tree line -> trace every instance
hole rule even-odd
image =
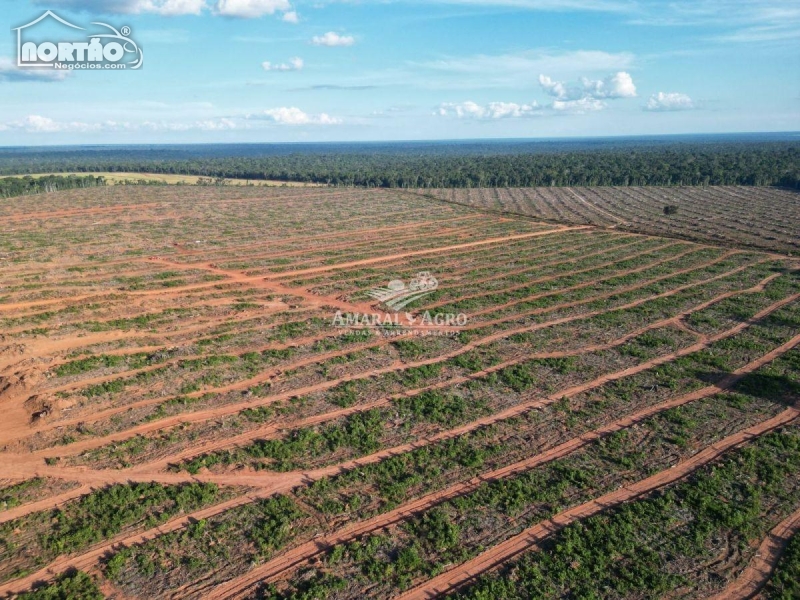
[[[800,187],[800,144],[792,141],[664,142],[630,140],[613,142],[515,142],[264,145],[213,145],[150,147],[132,146],[46,150],[36,149],[0,149],[0,173],[51,172],[131,172],[191,175],[208,178],[231,178],[309,182],[341,186],[400,188],[475,187],[740,185]]]

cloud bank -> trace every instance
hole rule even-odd
[[[650,97],[644,109],[648,111],[659,112],[663,112],[689,110],[695,108],[693,100],[686,94],[674,92],[669,93],[659,92]]]
[[[339,47],[351,46],[355,43],[355,39],[353,36],[345,35],[340,35],[334,32],[328,32],[321,36],[314,36],[311,41],[314,45],[320,46]]]
[[[510,118],[530,117],[538,113],[542,109],[535,101],[529,104],[520,104],[512,102],[491,102],[485,105],[480,105],[471,101],[460,103],[442,103],[436,112],[440,116],[462,118],[467,118],[491,120]]]
[[[247,116],[247,119],[264,120],[270,121],[277,124],[294,126],[301,125],[335,125],[343,123],[342,119],[328,115],[327,113],[309,114],[296,107],[281,107],[264,110],[263,112]]]
[[[297,71],[303,69],[304,64],[303,58],[295,57],[290,59],[287,63],[282,63],[276,64],[266,61],[262,63],[262,68],[266,71],[280,71],[284,72],[289,71]]]

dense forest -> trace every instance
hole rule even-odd
[[[69,175],[65,176],[55,175],[50,175],[43,177],[8,177],[0,178],[0,198],[47,192],[77,188],[93,187],[105,185],[105,181],[103,177]]]
[[[319,144],[267,144],[136,146],[95,146],[43,148],[0,148],[0,174],[127,171],[270,180],[311,182],[342,186],[387,187],[492,187],[633,185],[744,185],[800,187],[800,143],[786,133],[783,138],[736,136],[679,136],[645,139],[607,139],[572,141],[503,141]]]

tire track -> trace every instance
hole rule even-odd
[[[233,499],[190,514],[174,518],[166,523],[142,533],[118,536],[99,545],[88,552],[75,557],[61,557],[51,564],[24,578],[0,585],[0,593],[17,593],[29,588],[33,583],[43,580],[51,580],[60,573],[70,568],[85,570],[92,568],[105,553],[117,547],[138,544],[168,532],[177,530],[196,520],[210,517],[235,507],[281,492],[287,492],[300,485],[306,485],[318,479],[351,469],[358,464],[366,464],[364,460],[360,459],[341,465],[337,465],[307,472],[295,472],[279,474],[261,474],[256,476],[262,485],[261,489],[246,496]],[[763,428],[768,424],[773,429],[796,418],[800,412],[797,408],[790,408],[770,420],[738,433],[715,444],[672,469],[622,489],[623,492],[634,493],[641,495],[653,489],[641,489],[660,476],[668,477],[683,468],[716,449],[719,453],[734,446],[729,445],[734,438],[748,439],[754,429]],[[557,453],[567,454],[592,441],[591,437],[583,443],[583,436],[602,436],[614,431],[615,426],[623,427],[625,421],[632,420],[631,424],[646,417],[645,413],[649,411],[660,412],[655,406],[618,422],[580,436],[545,453],[550,455],[548,459],[542,455],[496,470],[493,474],[498,477],[513,475],[516,468],[530,469],[538,463],[558,458]],[[248,485],[254,482],[255,477],[244,475],[233,475],[220,477],[196,476],[175,477],[176,474],[162,474],[161,483],[180,483],[190,481],[204,481],[232,485]],[[733,373],[731,377],[741,377],[780,356],[800,343],[800,334],[789,341]],[[558,519],[570,514],[590,516],[582,513],[589,506],[599,505],[599,511],[607,507],[598,503],[604,498],[619,494],[619,490],[558,515],[551,520],[562,527],[578,517],[562,523]],[[238,588],[245,589],[258,582],[235,579],[236,583],[223,584],[231,587],[234,596]],[[407,451],[403,446],[392,451],[384,451],[367,458],[372,463],[377,455],[388,456]],[[682,398],[669,401],[683,403],[694,400],[693,396],[701,393],[705,390],[699,390]],[[232,597],[232,594],[216,595],[218,591],[214,590],[206,598],[214,599]],[[443,497],[448,491],[452,493],[455,486],[449,490],[441,491],[427,497],[428,502],[437,495]],[[710,386],[708,390],[710,394],[724,391],[724,387]],[[528,530],[503,543],[507,544],[530,532]],[[403,511],[402,507],[390,513],[376,517],[385,519],[393,513]],[[114,483],[125,483],[124,478],[114,477]],[[219,592],[225,592],[226,587],[220,585]],[[478,477],[481,482],[490,474]],[[425,497],[414,502],[424,503]],[[528,547],[515,551],[516,555]],[[265,480],[269,480],[269,485],[263,485]],[[111,483],[107,481],[99,481],[95,483]],[[533,527],[545,528],[541,524]],[[667,484],[662,482],[657,488]],[[713,456],[704,461],[713,460]],[[440,576],[449,575],[450,571]],[[600,432],[605,429],[609,429],[604,433]]]
[[[612,266],[620,262],[626,262],[644,254],[655,253],[680,244],[672,243],[663,246],[622,256],[614,260],[587,268],[531,280],[504,288],[466,295],[460,295],[456,297],[424,305],[422,309],[429,310],[451,304],[478,298],[504,294],[529,287],[534,284],[557,281],[562,277],[585,273]],[[649,262],[633,269],[621,271],[608,276],[539,294],[533,295],[514,303],[525,302],[539,298],[593,286],[605,281],[629,274],[640,272],[668,262],[675,261],[699,250],[695,248],[690,248],[685,251]],[[514,305],[507,303],[491,307],[490,310],[501,309]],[[732,253],[719,257],[719,259],[728,258]],[[483,310],[474,314],[482,314],[487,311]],[[677,270],[674,274],[681,274]]]
[[[535,398],[461,426],[419,440],[383,450],[338,464],[306,472],[302,475],[307,478],[339,474],[358,466],[370,464],[444,440],[459,436],[484,426],[519,415],[532,409],[541,407],[601,386],[605,384],[640,372],[706,348],[712,343],[732,336],[750,326],[764,317],[800,297],[799,293],[773,304],[733,328],[707,338],[693,345],[672,353],[654,358],[624,370],[603,375],[591,381],[556,392],[544,398]],[[187,474],[146,471],[142,469],[93,471],[84,467],[55,467],[42,465],[41,461],[29,454],[19,455],[5,454],[11,464],[4,468],[4,477],[27,478],[33,476],[53,477],[78,481],[82,483],[103,484],[130,481],[155,481],[163,483],[177,483],[194,480],[229,485],[241,484],[246,480],[247,484],[258,487],[267,479],[270,486],[277,475],[273,473],[266,477],[260,472],[245,471],[233,476],[206,474],[191,476]],[[800,334],[766,355],[771,359],[797,344],[800,339]]]
[[[403,363],[370,372],[347,376],[301,388],[297,388],[273,395],[260,401],[250,401],[231,404],[217,408],[180,414],[154,421],[126,430],[127,436],[113,438],[117,440],[126,439],[140,433],[154,431],[182,423],[198,422],[233,414],[243,409],[266,405],[292,397],[327,390],[343,382],[368,378],[372,376],[399,370],[441,362],[497,340],[506,338],[517,333],[528,332],[596,316],[608,311],[593,311],[584,314],[499,332],[465,344],[457,350],[428,359],[409,363]],[[130,409],[164,402],[165,398],[156,398],[109,409],[94,413],[91,419],[80,417],[51,424],[39,430],[45,431],[58,426],[74,425],[84,422],[94,422],[126,411]],[[797,299],[800,294],[796,294],[779,301],[761,311],[751,319],[740,324],[730,331],[729,335],[734,335],[753,322]],[[268,380],[273,376],[271,372],[265,375],[238,382],[213,391],[219,392],[246,388]],[[624,310],[657,298],[670,296],[696,284],[688,284],[656,296],[631,302],[612,310]],[[714,303],[741,292],[733,291],[697,306],[692,310],[700,310]],[[773,274],[766,278],[762,282],[750,289],[759,292],[767,282],[779,275]],[[721,278],[748,267],[741,267],[730,272],[705,280],[707,281]],[[689,347],[689,353],[702,348],[696,344]],[[187,396],[200,396],[210,390],[192,393]],[[723,338],[714,338],[712,342]]]
[[[290,277],[376,263],[413,256],[423,255],[464,248],[493,244],[574,230],[588,229],[586,227],[564,227],[556,229],[552,229],[508,236],[490,238],[461,244],[411,251],[404,253],[374,257],[349,262],[284,272],[248,276],[238,272],[215,268],[194,263],[190,266],[180,262],[154,256],[151,261],[183,268],[203,268],[208,271],[227,275],[232,282],[259,287],[275,293],[291,293],[292,288],[281,285],[274,280]],[[101,298],[113,294],[120,294],[119,290],[70,297],[66,299],[58,299],[12,303],[0,303],[0,311],[16,310],[40,306],[47,306],[66,301],[78,302]],[[137,290],[125,292],[128,296],[150,296],[179,294],[183,292],[207,289],[221,284],[220,280],[170,288],[166,290]],[[341,301],[337,300],[334,305],[342,305]]]
[[[286,272],[273,273],[266,276],[267,280],[272,280],[306,275],[343,269],[352,267],[429,254],[442,253],[452,250],[488,245],[566,232],[589,229],[589,226],[563,226],[559,228],[485,239],[476,241],[435,248],[430,248],[365,259]]]
[[[534,300],[560,294],[564,292],[587,288],[602,282],[637,273],[671,262],[698,251],[697,249],[690,249],[677,255],[660,259],[642,266],[621,271],[606,277],[565,288],[544,292],[523,298],[512,299],[502,304],[494,305],[479,310],[475,310],[470,313],[471,317],[494,313],[521,304]],[[618,288],[593,297],[561,304],[561,308],[576,306],[600,299],[608,298],[644,287],[663,280],[700,270],[721,262],[730,257],[740,253],[736,251],[729,251],[714,259],[693,266],[678,270],[641,282]],[[550,311],[552,307],[539,310]]]
[[[664,411],[727,391],[746,375],[755,371],[775,359],[780,355],[765,355],[741,368],[716,384],[652,406],[616,421],[580,435],[534,456],[474,477],[469,480],[421,497],[388,512],[358,523],[349,524],[333,534],[300,545],[257,567],[243,576],[220,585],[214,589],[213,597],[217,600],[239,597],[255,585],[262,582],[268,582],[279,575],[283,577],[289,569],[295,569],[336,546],[385,528],[396,525],[437,505],[472,492],[484,484],[519,475],[547,463],[571,454],[610,434],[633,426]],[[790,350],[800,342],[800,337],[791,345],[785,345],[781,354]],[[800,528],[800,511],[798,511],[798,525]]]
[[[581,196],[575,192],[572,188],[568,187],[566,189],[577,199],[582,203],[592,210],[608,217],[620,225],[630,225],[618,216],[594,205],[589,202]],[[593,219],[586,219],[591,222]]]
[[[760,545],[751,561],[740,575],[720,592],[713,596],[710,600],[750,599],[755,597],[768,582],[786,546],[793,536],[800,532],[800,509],[798,509],[772,529]]]
[[[424,600],[452,593],[487,572],[495,569],[526,552],[538,550],[542,541],[570,524],[639,498],[686,477],[698,469],[721,457],[725,453],[795,420],[800,416],[800,410],[794,406],[783,411],[775,417],[723,439],[673,467],[633,484],[629,485],[562,512],[550,519],[539,523],[504,541],[464,563],[433,578],[398,596],[396,600]]]

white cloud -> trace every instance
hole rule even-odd
[[[593,112],[602,110],[607,106],[603,101],[589,97],[585,97],[574,100],[554,100],[552,104],[552,109],[559,112],[578,114],[583,114],[587,112]]]
[[[719,35],[712,38],[714,42],[726,43],[730,42],[741,43],[771,42],[799,38],[797,27],[786,27],[785,24],[767,26],[747,27],[728,33]]]
[[[146,121],[138,123],[123,122],[110,120],[100,122],[90,123],[79,121],[58,121],[51,118],[39,115],[29,115],[21,119],[0,124],[0,130],[15,130],[30,133],[109,132],[146,130],[151,131],[187,131],[191,130],[210,131],[221,131],[242,128],[247,128],[245,124],[238,124],[230,118],[211,119],[192,122],[158,121]]]
[[[34,81],[47,82],[62,81],[67,77],[68,71],[41,69],[33,69],[29,68],[23,69],[19,68],[11,58],[0,56],[0,82],[17,82]]]
[[[288,63],[284,63],[274,64],[268,61],[262,62],[262,68],[266,71],[294,71],[301,70],[304,65],[303,58],[295,57],[289,60]]]
[[[334,32],[328,32],[321,36],[313,36],[312,41],[313,45],[334,47],[339,46],[352,46],[355,42],[355,38],[352,36],[344,35],[340,35]]]
[[[51,119],[37,115],[30,115],[19,121],[13,121],[6,124],[7,127],[13,129],[22,129],[29,132],[52,132],[60,130],[60,125]]]
[[[542,106],[534,101],[529,104],[519,104],[511,102],[492,102],[486,105],[480,105],[471,101],[460,103],[443,103],[436,112],[439,116],[453,116],[459,118],[469,118],[489,120],[495,119],[527,117],[539,114],[546,110],[562,113],[579,114],[604,110],[607,106],[605,100],[611,99],[636,97],[636,89],[631,76],[626,72],[620,71],[603,79],[593,80],[583,77],[579,84],[569,85],[562,81],[557,81],[541,73],[538,78],[541,88],[554,99],[550,105]]]
[[[555,53],[548,49],[535,49],[512,54],[488,55],[482,54],[463,57],[452,57],[420,63],[411,63],[412,65],[434,70],[462,74],[471,74],[483,76],[491,76],[506,75],[514,78],[525,77],[531,78],[532,74],[551,71],[573,76],[587,72],[631,69],[635,61],[635,55],[626,52],[617,53],[589,50],[583,50]]]
[[[285,125],[334,125],[342,123],[342,119],[336,117],[332,117],[326,113],[312,114],[308,114],[296,107],[279,107],[265,110],[261,113],[246,116],[249,119],[258,119],[271,121],[278,124]]]
[[[4,124],[7,129],[22,130],[31,133],[50,133],[72,131],[78,131],[83,132],[95,129],[99,129],[99,125],[92,125],[82,122],[59,122],[47,117],[36,115],[30,115],[20,120],[11,121]]]
[[[136,130],[143,129],[149,131],[227,131],[234,129],[249,129],[246,123],[237,123],[232,119],[222,118],[220,119],[208,119],[200,121],[185,122],[175,121],[145,121],[141,123],[134,124],[126,123],[125,130]]]
[[[436,0],[438,3],[496,7],[506,7],[539,11],[551,11],[555,12],[574,11],[619,12],[628,12],[636,5],[632,2],[621,0]]]
[[[129,14],[152,13],[165,16],[186,15],[199,15],[208,8],[210,0],[54,0],[47,2],[36,0],[36,4],[46,5],[50,8],[62,7],[73,10],[99,14]],[[226,17],[255,18],[280,12],[284,13],[281,20],[291,23],[299,23],[298,13],[291,6],[290,0],[216,0],[213,6],[213,14]]]
[[[197,121],[194,125],[194,128],[206,131],[213,131],[230,130],[238,128],[237,124],[233,120],[226,118],[220,118],[222,119]]]
[[[462,118],[469,118],[489,120],[508,118],[517,118],[533,116],[542,109],[535,101],[529,104],[521,104],[510,102],[491,102],[485,105],[479,105],[471,100],[461,103],[442,103],[436,112],[440,116]]]
[[[217,0],[214,11],[217,14],[222,16],[244,18],[256,18],[266,15],[271,15],[278,11],[283,12],[291,12],[292,8],[289,0]]]
[[[45,4],[50,8],[62,7],[74,10],[103,14],[128,14],[153,13],[166,16],[183,15],[199,15],[206,7],[206,0],[69,0],[52,0],[48,2],[35,2],[39,4]]]
[[[580,80],[580,85],[573,85],[569,86],[564,82],[552,80],[548,75],[539,75],[539,82],[543,90],[549,95],[563,101],[585,99],[628,98],[636,96],[636,88],[630,75],[626,72],[620,71],[601,80],[591,80],[582,76]]]
[[[540,74],[538,79],[542,88],[547,94],[556,98],[566,98],[571,94],[564,83],[565,82],[556,81],[552,80],[548,75]]]
[[[45,5],[49,8],[62,8],[97,14],[131,14],[152,13],[165,16],[186,15],[201,15],[205,9],[209,9],[211,0],[53,0],[46,2],[42,0],[35,0],[36,4]],[[299,23],[299,16],[291,5],[290,0],[217,0],[213,4],[213,14],[226,17],[256,18],[282,11],[282,20],[289,23]]]
[[[636,88],[630,74],[623,70],[600,80],[591,80],[582,76],[579,84],[569,85],[561,81],[555,81],[548,76],[543,74],[539,76],[539,82],[542,88],[546,93],[554,98],[550,108],[558,112],[579,114],[603,110],[608,105],[602,100],[636,97]]]
[[[670,93],[659,92],[650,97],[644,109],[649,111],[660,112],[688,110],[695,108],[694,102],[688,95],[681,93],[674,92]]]
[[[152,0],[144,0],[138,3],[142,6],[137,12],[151,12],[165,16],[186,15],[199,15],[206,7],[205,0],[166,0],[159,2]]]
[[[609,76],[602,80],[593,81],[585,78],[581,79],[584,91],[591,97],[596,98],[627,98],[636,97],[636,88],[629,73],[621,71],[613,75]]]

